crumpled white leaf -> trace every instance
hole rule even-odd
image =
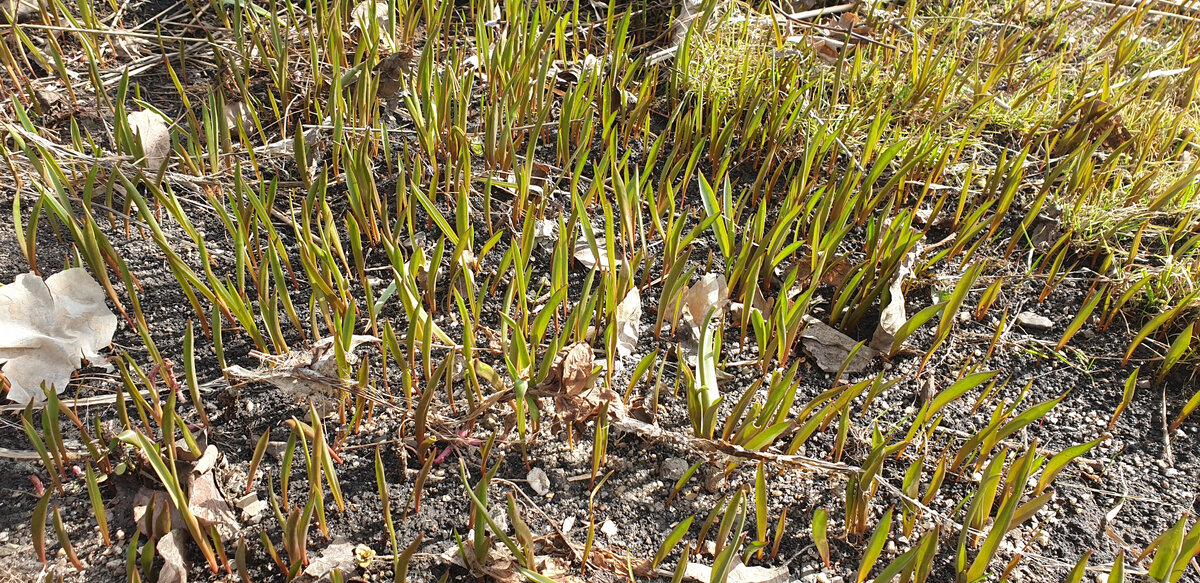
[[[725,579],[726,583],[785,583],[790,580],[790,574],[787,567],[778,567],[772,568],[756,566],[745,566],[738,557],[736,558]],[[684,578],[694,581],[706,583],[712,579],[712,568],[701,563],[689,562],[685,565]]]
[[[351,29],[365,30],[369,24],[371,16],[370,11],[373,9],[375,13],[376,24],[379,29],[384,30],[388,28],[389,21],[388,6],[387,2],[376,0],[364,0],[356,5],[352,10],[351,15]]]
[[[713,319],[719,319],[723,313],[729,298],[729,292],[727,282],[723,274],[705,274],[695,284],[685,290],[682,295],[683,306],[689,315],[694,326],[698,326],[702,324],[708,310],[715,307]]]
[[[222,540],[231,540],[240,531],[240,525],[230,506],[217,486],[216,479],[211,470],[193,476],[189,490],[189,509],[199,522],[206,530],[210,527],[216,528]]]
[[[602,271],[609,271],[609,266],[607,256],[607,242],[605,238],[598,236],[595,240],[599,256],[598,258],[585,238],[577,241],[574,250],[574,256],[584,267],[589,269],[596,268]],[[614,261],[613,267],[620,267],[623,263],[622,259],[618,256]]]
[[[544,250],[548,252],[553,250],[554,243],[558,240],[558,224],[555,220],[541,219],[536,222],[534,230],[534,239]]]
[[[150,169],[157,170],[170,154],[171,150],[171,143],[169,127],[160,114],[152,111],[145,110],[129,113],[127,117],[131,131],[140,141],[146,162]]]
[[[916,257],[919,253],[919,249],[913,249],[900,263],[897,272],[889,284],[888,290],[889,302],[881,308],[880,319],[869,346],[881,352],[889,352],[895,340],[895,335],[907,320],[903,287],[904,283],[912,274],[912,266]]]
[[[99,351],[109,345],[116,330],[117,318],[105,304],[105,294],[100,286],[84,268],[72,268],[50,276],[45,280],[34,274],[21,274],[10,284],[0,288],[0,370],[11,386],[7,398],[18,403],[41,402],[45,397],[41,389],[43,383],[60,393],[66,389],[72,374],[84,359],[94,365],[104,361]]]
[[[356,572],[355,556],[354,551],[355,546],[344,537],[338,536],[304,569],[304,575],[322,581],[330,579],[329,574],[335,569],[340,570],[344,578],[348,578]]]
[[[164,563],[158,574],[157,583],[187,583],[188,566],[185,557],[185,545],[188,535],[185,530],[179,529],[171,532],[159,539],[155,546],[155,552],[163,559]]]
[[[631,356],[635,350],[640,332],[642,311],[640,292],[637,287],[633,287],[617,307],[615,315],[617,336],[616,345],[618,356],[624,358]]]
[[[334,397],[339,397],[351,381],[340,379],[337,370],[336,352],[333,346],[334,337],[327,337],[315,342],[309,350],[294,350],[284,355],[258,355],[263,361],[263,366],[256,370],[250,370],[235,364],[228,367],[223,371],[236,379],[258,382],[266,382],[275,386],[285,393],[298,400],[315,399],[320,403],[327,403]],[[383,342],[378,337],[366,335],[352,335],[346,358],[353,364],[359,362],[354,352],[362,344]]]
[[[393,38],[386,32],[390,30],[390,25],[388,3],[380,0],[362,0],[351,11],[351,30],[367,31],[371,21],[371,10],[375,11],[375,29],[379,32],[378,37],[385,46],[393,50],[397,47]]]

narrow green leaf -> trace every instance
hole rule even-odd
[[[1050,459],[1037,483],[1033,493],[1036,495],[1041,493],[1055,478],[1070,461],[1085,454],[1093,448],[1106,440],[1109,436],[1103,436],[1090,442],[1073,446],[1062,451]]]
[[[1075,317],[1067,327],[1054,350],[1061,350],[1069,341],[1081,328],[1091,315],[1101,299],[1106,295],[1106,290],[1102,288],[1095,291],[1085,302]]]
[[[45,536],[49,502],[52,494],[51,490],[47,489],[35,506],[32,516],[32,525],[31,530],[33,546],[37,554],[38,559],[44,566],[47,562],[45,550]]]
[[[652,567],[657,567],[665,559],[678,543],[687,533],[695,517],[689,517],[673,528],[660,546],[652,562]]]
[[[940,391],[932,401],[921,422],[928,422],[944,407],[964,394],[998,375],[999,371],[989,371],[967,375],[949,387]]]
[[[1158,548],[1148,573],[1149,577],[1155,581],[1165,582],[1172,571],[1181,550],[1187,518],[1186,515],[1176,522],[1161,538],[1158,542]]]
[[[864,552],[863,557],[858,570],[857,583],[861,583],[867,579],[877,560],[890,534],[893,510],[889,509],[884,516],[876,528]]]
[[[1189,350],[1195,327],[1200,324],[1198,321],[1197,323],[1187,327],[1175,338],[1163,359],[1157,377],[1158,382],[1161,383],[1165,378],[1167,374],[1184,355]]]
[[[830,547],[828,542],[827,531],[828,511],[823,508],[819,508],[814,513],[812,521],[812,538],[815,545],[822,560],[827,568],[831,565]]]

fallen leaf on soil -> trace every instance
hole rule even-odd
[[[564,348],[556,358],[553,370],[553,379],[548,383],[555,402],[556,414],[561,423],[570,423],[583,421],[596,414],[602,405],[608,404],[608,417],[622,419],[626,414],[626,409],[621,396],[605,386],[594,383],[595,377],[592,373],[594,362],[594,355],[591,348],[587,343],[579,342]]]
[[[809,316],[805,316],[806,325],[801,335],[804,350],[816,359],[818,367],[827,372],[835,373],[840,370],[850,352],[858,343],[854,339],[831,327]],[[879,352],[868,346],[863,346],[845,368],[845,373],[862,373]]]
[[[230,506],[218,488],[213,473],[209,471],[193,478],[189,490],[188,506],[192,513],[206,531],[211,527],[215,527],[222,540],[231,540],[238,532],[240,526]]]
[[[142,54],[141,46],[146,43],[143,39],[132,37],[122,37],[112,41],[112,46],[116,55],[124,59],[131,60],[139,58]]]
[[[543,249],[548,252],[553,250],[553,245],[558,239],[558,222],[547,219],[541,219],[536,222],[534,229],[534,239]]]
[[[239,121],[244,128],[249,128],[253,122],[250,110],[248,106],[241,102],[226,102],[224,113],[225,120],[230,131],[236,133]]]
[[[716,308],[712,318],[717,319],[722,315],[729,296],[729,292],[727,282],[723,274],[705,274],[696,283],[682,292],[682,299],[683,305],[695,327],[699,327],[710,308]]]
[[[260,520],[267,507],[267,503],[259,498],[256,492],[252,492],[235,501],[235,505],[242,511],[242,519],[248,523],[255,524]]]
[[[187,564],[184,557],[185,555],[184,546],[188,536],[184,530],[180,529],[171,532],[159,539],[154,548],[157,555],[162,558],[164,563],[158,573],[156,581],[160,583],[186,583],[188,570]]]
[[[1033,246],[1037,249],[1044,252],[1049,250],[1052,245],[1060,239],[1064,232],[1062,221],[1063,209],[1055,203],[1048,203],[1036,217],[1031,238]]]
[[[318,580],[323,579],[328,580],[330,572],[336,569],[340,570],[345,579],[349,579],[352,573],[356,572],[354,545],[343,537],[336,537],[304,570],[304,575]]]
[[[132,503],[134,520],[140,532],[149,538],[156,539],[164,536],[173,529],[183,528],[184,522],[174,507],[170,505],[168,492],[160,490],[152,490],[143,487],[134,495]]]
[[[250,370],[234,364],[223,371],[235,379],[254,382],[266,382],[275,386],[298,401],[313,398],[324,401],[339,396],[339,392],[353,388],[353,381],[339,379],[337,371],[337,364],[331,336],[315,342],[311,349],[303,351],[296,350],[283,355],[268,355],[254,352],[264,363],[258,370]],[[357,360],[353,353],[356,348],[364,344],[382,342],[379,338],[367,335],[353,335],[347,357],[353,365]]]
[[[0,288],[0,366],[11,387],[7,395],[10,400],[24,404],[31,401],[40,402],[46,398],[41,389],[43,382],[58,393],[66,389],[71,376],[83,359],[94,365],[104,361],[98,352],[110,344],[117,325],[116,316],[106,307],[104,291],[84,268],[72,268],[50,276],[45,281],[33,274],[19,274],[13,283]]]
[[[197,475],[208,473],[213,468],[220,457],[220,454],[216,447],[210,444],[205,449],[201,456],[197,459],[193,458],[195,462],[192,471]]]
[[[760,287],[756,286],[754,296],[751,305],[752,309],[758,310],[765,320],[769,320],[772,314],[772,304],[764,296]]]
[[[26,22],[36,19],[41,14],[37,0],[0,0],[0,22],[9,23],[15,22],[19,23]],[[15,16],[15,18],[10,18],[10,16]]]
[[[1122,117],[1118,114],[1114,114],[1112,105],[1100,99],[1091,99],[1080,109],[1080,123],[1094,126],[1091,133],[1095,136],[1105,135],[1105,145],[1111,148],[1115,148],[1134,138],[1125,125]]]
[[[771,568],[755,566],[745,566],[738,557],[725,578],[726,583],[785,583],[790,580],[790,574],[786,567]],[[698,563],[689,562],[685,567],[684,578],[703,583],[708,583],[712,578],[712,568],[708,566]]]
[[[153,170],[157,170],[171,153],[171,141],[169,127],[161,115],[152,111],[144,110],[136,112],[129,113],[127,117],[130,129],[133,135],[139,139],[147,166]]]
[[[585,389],[593,367],[594,356],[591,347],[585,343],[575,343],[565,349],[559,369],[559,378],[568,396],[576,396],[582,393]]]
[[[540,574],[558,583],[581,583],[583,580],[571,573],[571,566],[569,562],[558,559],[554,557],[547,557],[543,558],[539,557],[538,564]]]
[[[618,356],[622,358],[626,358],[632,355],[637,345],[641,325],[642,309],[640,293],[637,287],[633,287],[617,307],[615,315],[617,336],[616,345]]]
[[[378,79],[377,97],[383,99],[389,99],[397,96],[402,88],[405,75],[411,73],[415,55],[411,47],[398,47],[394,53],[381,59],[373,70]]]
[[[843,12],[838,18],[827,23],[827,26],[835,30],[829,31],[829,35],[835,39],[845,42],[849,42],[853,44],[860,44],[866,42],[866,38],[871,32],[871,28],[860,22],[858,15],[852,12]]]
[[[844,44],[832,39],[821,37],[814,37],[810,44],[810,46],[816,56],[826,63],[832,65],[837,63],[839,59],[839,52],[844,46]]]
[[[442,563],[461,567],[486,580],[498,583],[522,583],[527,580],[515,569],[511,556],[505,547],[501,546],[493,547],[489,552],[489,563],[483,566],[477,562],[473,553],[463,557],[457,544],[452,544],[437,557]]]
[[[539,495],[543,496],[547,494],[550,490],[551,485],[547,474],[543,469],[536,467],[528,472],[526,479],[531,488]]]
[[[905,302],[903,291],[904,282],[912,275],[912,264],[920,253],[920,249],[913,249],[900,263],[897,272],[889,284],[888,289],[889,302],[881,309],[880,319],[869,346],[881,352],[890,351],[895,339],[895,335],[907,320]]]
[[[370,12],[374,11],[375,27],[376,34],[383,46],[393,52],[397,49],[397,44],[393,36],[387,33],[391,30],[389,15],[388,3],[380,0],[364,0],[355,6],[351,13],[351,30],[366,31],[370,26],[372,16]]]
[[[607,255],[607,241],[602,236],[595,239],[597,247],[596,252],[594,252],[586,240],[582,239],[576,242],[574,253],[574,257],[585,267],[589,269],[595,268],[601,271],[609,271]],[[622,265],[622,261],[619,257],[614,260],[614,267],[618,267]],[[599,253],[599,257],[595,254]]]
[[[457,566],[466,569],[467,565],[459,551],[458,545],[451,543],[437,558],[440,562],[444,564]]]
[[[372,9],[373,10],[376,24],[376,30],[385,31],[389,29],[389,22],[388,3],[378,0],[365,0],[360,2],[352,9],[351,16],[351,30],[366,31],[370,23]]]

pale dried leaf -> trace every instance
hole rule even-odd
[[[727,282],[723,274],[705,274],[695,284],[685,290],[682,296],[683,305],[695,327],[701,325],[709,309],[716,308],[713,318],[718,319],[722,315],[729,298],[729,292]]]
[[[755,291],[751,307],[760,312],[764,320],[769,320],[772,314],[772,304],[764,296],[760,287],[755,287]]]
[[[157,170],[171,153],[171,141],[169,127],[161,115],[152,111],[144,110],[127,114],[127,119],[133,135],[139,139],[146,163],[150,169]]]
[[[249,108],[245,103],[239,102],[228,102],[225,106],[224,114],[226,123],[231,132],[236,132],[239,121],[244,128],[249,128],[254,121]]]
[[[585,267],[589,269],[595,268],[601,271],[608,271],[609,267],[607,255],[607,242],[605,238],[598,236],[595,240],[597,248],[595,253],[586,240],[582,239],[576,242],[574,253],[574,257]],[[619,257],[614,260],[614,267],[620,267],[623,262]]]
[[[580,583],[584,580],[579,578],[573,573],[569,562],[550,556],[548,557],[538,557],[539,569],[540,574],[550,579],[559,583]]]
[[[372,9],[373,10],[377,29],[381,30],[385,30],[389,28],[389,22],[388,3],[378,0],[365,0],[360,2],[351,10],[351,30],[366,30],[370,23]]]
[[[222,540],[229,540],[236,536],[239,529],[239,523],[231,508],[218,488],[212,471],[201,474],[194,478],[189,489],[188,505],[191,512],[206,531],[211,527],[215,527]]]
[[[351,543],[344,537],[336,537],[304,570],[304,575],[317,579],[326,579],[331,571],[335,569],[340,570],[346,580],[356,571],[355,554],[355,545]]]
[[[124,59],[131,60],[141,57],[143,52],[141,48],[146,42],[142,39],[134,37],[119,37],[113,41],[112,46],[116,55]]]
[[[186,583],[188,570],[184,549],[188,534],[183,530],[175,530],[160,538],[155,547],[156,554],[163,559],[164,564],[159,571],[156,579],[158,583]]]
[[[0,288],[0,363],[3,375],[11,386],[7,398],[18,403],[39,402],[45,399],[41,387],[43,382],[60,394],[65,389],[72,374],[84,359],[94,365],[104,361],[98,352],[110,344],[116,329],[117,318],[105,304],[105,294],[85,268],[72,268],[53,275],[44,281],[34,274],[19,274],[13,283]]]
[[[394,38],[387,32],[391,30],[388,3],[380,0],[364,0],[355,6],[351,13],[351,30],[366,31],[371,23],[371,11],[374,10],[375,28],[377,35],[383,46],[394,52],[397,48],[397,44]]]
[[[616,345],[618,356],[623,359],[631,356],[636,348],[641,327],[642,308],[640,293],[638,287],[633,287],[617,307],[615,315],[617,336]]]
[[[912,274],[912,266],[915,259],[920,253],[919,247],[910,252],[901,262],[897,272],[889,284],[888,291],[889,301],[881,310],[880,319],[869,346],[881,352],[890,351],[895,339],[895,335],[907,320],[905,301],[903,294],[903,284]]]
[[[252,524],[256,524],[260,520],[262,515],[268,507],[267,502],[263,500],[259,499],[257,492],[252,492],[236,500],[235,504],[242,512],[242,519]]]
[[[340,392],[353,387],[353,381],[340,379],[337,372],[337,364],[332,337],[327,337],[316,342],[308,350],[296,350],[283,355],[258,355],[263,361],[263,366],[253,371],[237,365],[226,368],[224,372],[236,379],[247,381],[270,383],[299,401],[311,398],[326,400],[340,396]],[[346,359],[352,364],[358,363],[358,359],[354,352],[362,344],[382,342],[378,337],[367,335],[353,335]]]
[[[837,63],[839,59],[839,52],[845,44],[833,39],[822,37],[814,37],[810,45],[815,55],[827,64],[833,65]]]
[[[787,583],[790,579],[789,570],[785,567],[778,567],[772,568],[744,565],[739,558],[735,558],[734,563],[725,579],[726,583]],[[711,567],[699,563],[689,562],[685,567],[684,575],[685,579],[702,583],[707,583],[711,580],[713,575]]]
[[[164,536],[167,532],[154,532],[156,526],[162,523],[166,520],[162,513],[169,513],[169,519],[170,529],[180,529],[184,527],[184,523],[177,511],[169,502],[169,494],[161,490],[151,490],[142,486],[134,496],[132,501],[133,517],[138,529],[143,535],[153,539]]]
[[[585,343],[575,343],[565,349],[561,365],[560,379],[567,395],[579,395],[585,389],[593,367],[594,356],[591,347]]]
[[[217,448],[209,443],[198,460],[196,458],[192,471],[197,475],[205,474],[212,470],[216,463],[220,458],[220,454]]]
[[[543,496],[549,493],[551,485],[549,478],[545,471],[538,467],[533,467],[527,474],[526,480],[530,487],[539,495]]]
[[[556,359],[555,371],[558,391],[554,396],[557,416],[562,422],[576,422],[585,420],[595,414],[603,404],[608,404],[608,414],[610,418],[622,418],[627,414],[624,402],[618,394],[608,388],[594,383],[595,377],[592,373],[594,366],[594,357],[591,347],[586,343],[579,342],[564,348]]]

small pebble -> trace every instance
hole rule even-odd
[[[677,481],[684,476],[690,466],[684,459],[670,457],[663,460],[659,470],[659,475],[665,480],[672,483]]]
[[[618,531],[617,527],[612,520],[606,520],[601,526],[600,531],[608,537],[611,538],[615,537]]]

